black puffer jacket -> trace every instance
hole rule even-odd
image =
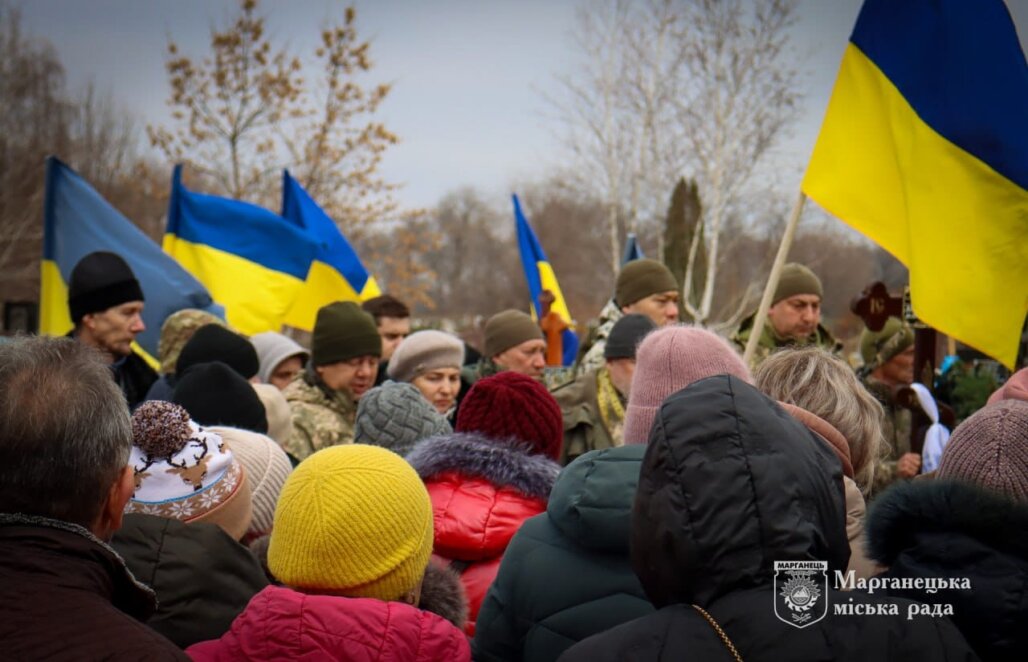
[[[221,637],[247,605],[250,599],[269,584],[258,560],[251,552],[214,524],[182,522],[150,515],[128,514],[111,543],[137,578],[152,588],[157,594],[158,610],[148,622],[149,626],[183,648],[198,642]]]
[[[915,481],[894,486],[875,501],[868,521],[869,545],[872,557],[890,569],[881,577],[969,579],[971,590],[941,590],[931,594],[923,590],[895,591],[891,593],[925,602],[952,604],[954,613],[953,621],[983,660],[1024,660],[1028,655],[1028,507],[968,484],[938,481]]]
[[[962,636],[948,619],[923,617],[907,621],[906,600],[827,590],[827,615],[801,627],[779,620],[775,612],[775,561],[828,561],[830,583],[836,570],[845,570],[849,557],[840,462],[831,450],[776,404],[738,378],[723,375],[701,380],[667,398],[658,412],[643,463],[632,519],[632,563],[644,589],[659,611],[586,640],[569,649],[561,660],[729,660],[733,658],[716,628],[720,628],[744,660],[975,660]],[[899,615],[835,615],[833,604],[894,606]],[[716,622],[715,628],[692,604],[705,609]]]
[[[629,563],[630,517],[645,446],[637,445],[587,452],[564,469],[553,488],[546,513],[527,520],[513,538],[479,614],[473,648],[475,660],[547,662],[558,658],[565,649],[585,638],[654,611]]]

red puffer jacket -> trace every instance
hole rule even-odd
[[[470,661],[470,649],[466,639],[459,629],[439,616],[402,603],[367,599],[303,594],[284,587],[269,586],[254,597],[226,634],[219,639],[193,645],[185,651],[193,660],[216,662],[235,660],[281,660],[304,659],[391,662],[409,661],[428,662]]]
[[[525,520],[545,511],[548,497],[560,468],[558,464],[542,455],[531,455],[521,443],[496,441],[475,434],[454,434],[426,439],[406,457],[425,482],[433,504],[436,558],[461,571],[461,578],[468,600],[469,616],[465,631],[469,636],[474,636],[474,623],[485,594],[495,578],[503,554],[513,536]]]

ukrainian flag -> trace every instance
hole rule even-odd
[[[282,216],[304,230],[318,242],[318,248],[308,275],[293,305],[285,317],[285,324],[311,332],[319,308],[335,301],[362,301],[381,295],[378,284],[361,262],[357,254],[333,221],[314,201],[300,185],[286,170],[283,175],[283,191]]]
[[[562,333],[562,349],[564,366],[573,364],[578,350],[578,338],[573,330],[571,317],[554,272],[535,234],[523,213],[517,195],[512,195],[519,250],[532,302],[533,310],[537,318],[542,316],[540,296],[544,290],[548,290],[554,295],[555,299],[551,306],[551,310],[559,314],[563,321],[570,326]]]
[[[926,323],[990,355],[1013,369],[1028,304],[1028,67],[1007,8],[999,0],[866,0],[846,50],[822,128],[801,188],[828,211],[881,245],[909,268],[913,311]]]
[[[208,288],[214,298],[225,307],[228,323],[235,329],[248,335],[270,330],[278,331],[301,290],[316,251],[315,242],[303,231],[274,213],[249,203],[191,192],[181,184],[181,164],[174,169],[167,229],[163,243],[163,249]]]
[[[40,333],[57,336],[65,334],[73,328],[68,303],[67,284],[72,270],[82,257],[97,250],[113,251],[126,261],[139,281],[145,297],[145,305],[142,315],[146,329],[137,338],[136,350],[154,366],[161,326],[167,316],[184,308],[202,309],[223,317],[223,310],[213,302],[207,290],[148,237],[112,206],[72,169],[55,157],[48,157],[46,164],[46,188],[44,204],[44,229],[43,258],[41,264]]]

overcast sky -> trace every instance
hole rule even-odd
[[[406,207],[430,207],[449,191],[471,184],[491,196],[507,195],[515,182],[529,180],[561,161],[560,145],[551,130],[541,92],[554,89],[556,75],[574,71],[576,56],[570,38],[577,3],[569,0],[376,0],[357,3],[359,34],[373,39],[374,80],[394,83],[394,89],[382,107],[381,118],[403,141],[388,151],[382,170],[387,180],[403,183],[400,199]],[[54,43],[74,90],[91,81],[144,123],[163,123],[171,117],[165,104],[168,90],[163,64],[167,36],[173,37],[187,55],[205,54],[211,25],[224,25],[236,11],[237,0],[27,0],[21,3],[26,30]],[[813,145],[844,48],[861,4],[859,0],[801,0],[794,41],[803,58],[796,64],[804,74],[804,102],[791,136],[771,158],[784,186],[794,190]],[[321,26],[341,14],[347,3],[330,0],[266,0],[260,4],[276,43],[288,43],[294,52],[313,52]],[[1025,45],[1028,32],[1028,0],[1006,0]]]

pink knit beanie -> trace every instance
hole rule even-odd
[[[726,341],[712,332],[698,327],[682,326],[662,327],[647,335],[636,351],[636,364],[624,424],[624,440],[626,444],[647,444],[654,417],[665,398],[700,379],[722,374],[731,374],[752,384],[750,372],[734,348]]]
[[[937,476],[941,479],[953,479],[974,483],[1022,503],[1028,503],[1028,402],[1020,400],[1004,400],[986,406],[967,419],[955,429],[943,453]]]
[[[992,404],[999,401],[1012,399],[1028,401],[1028,366],[1011,375],[1005,384],[994,392],[988,399],[988,404]]]

